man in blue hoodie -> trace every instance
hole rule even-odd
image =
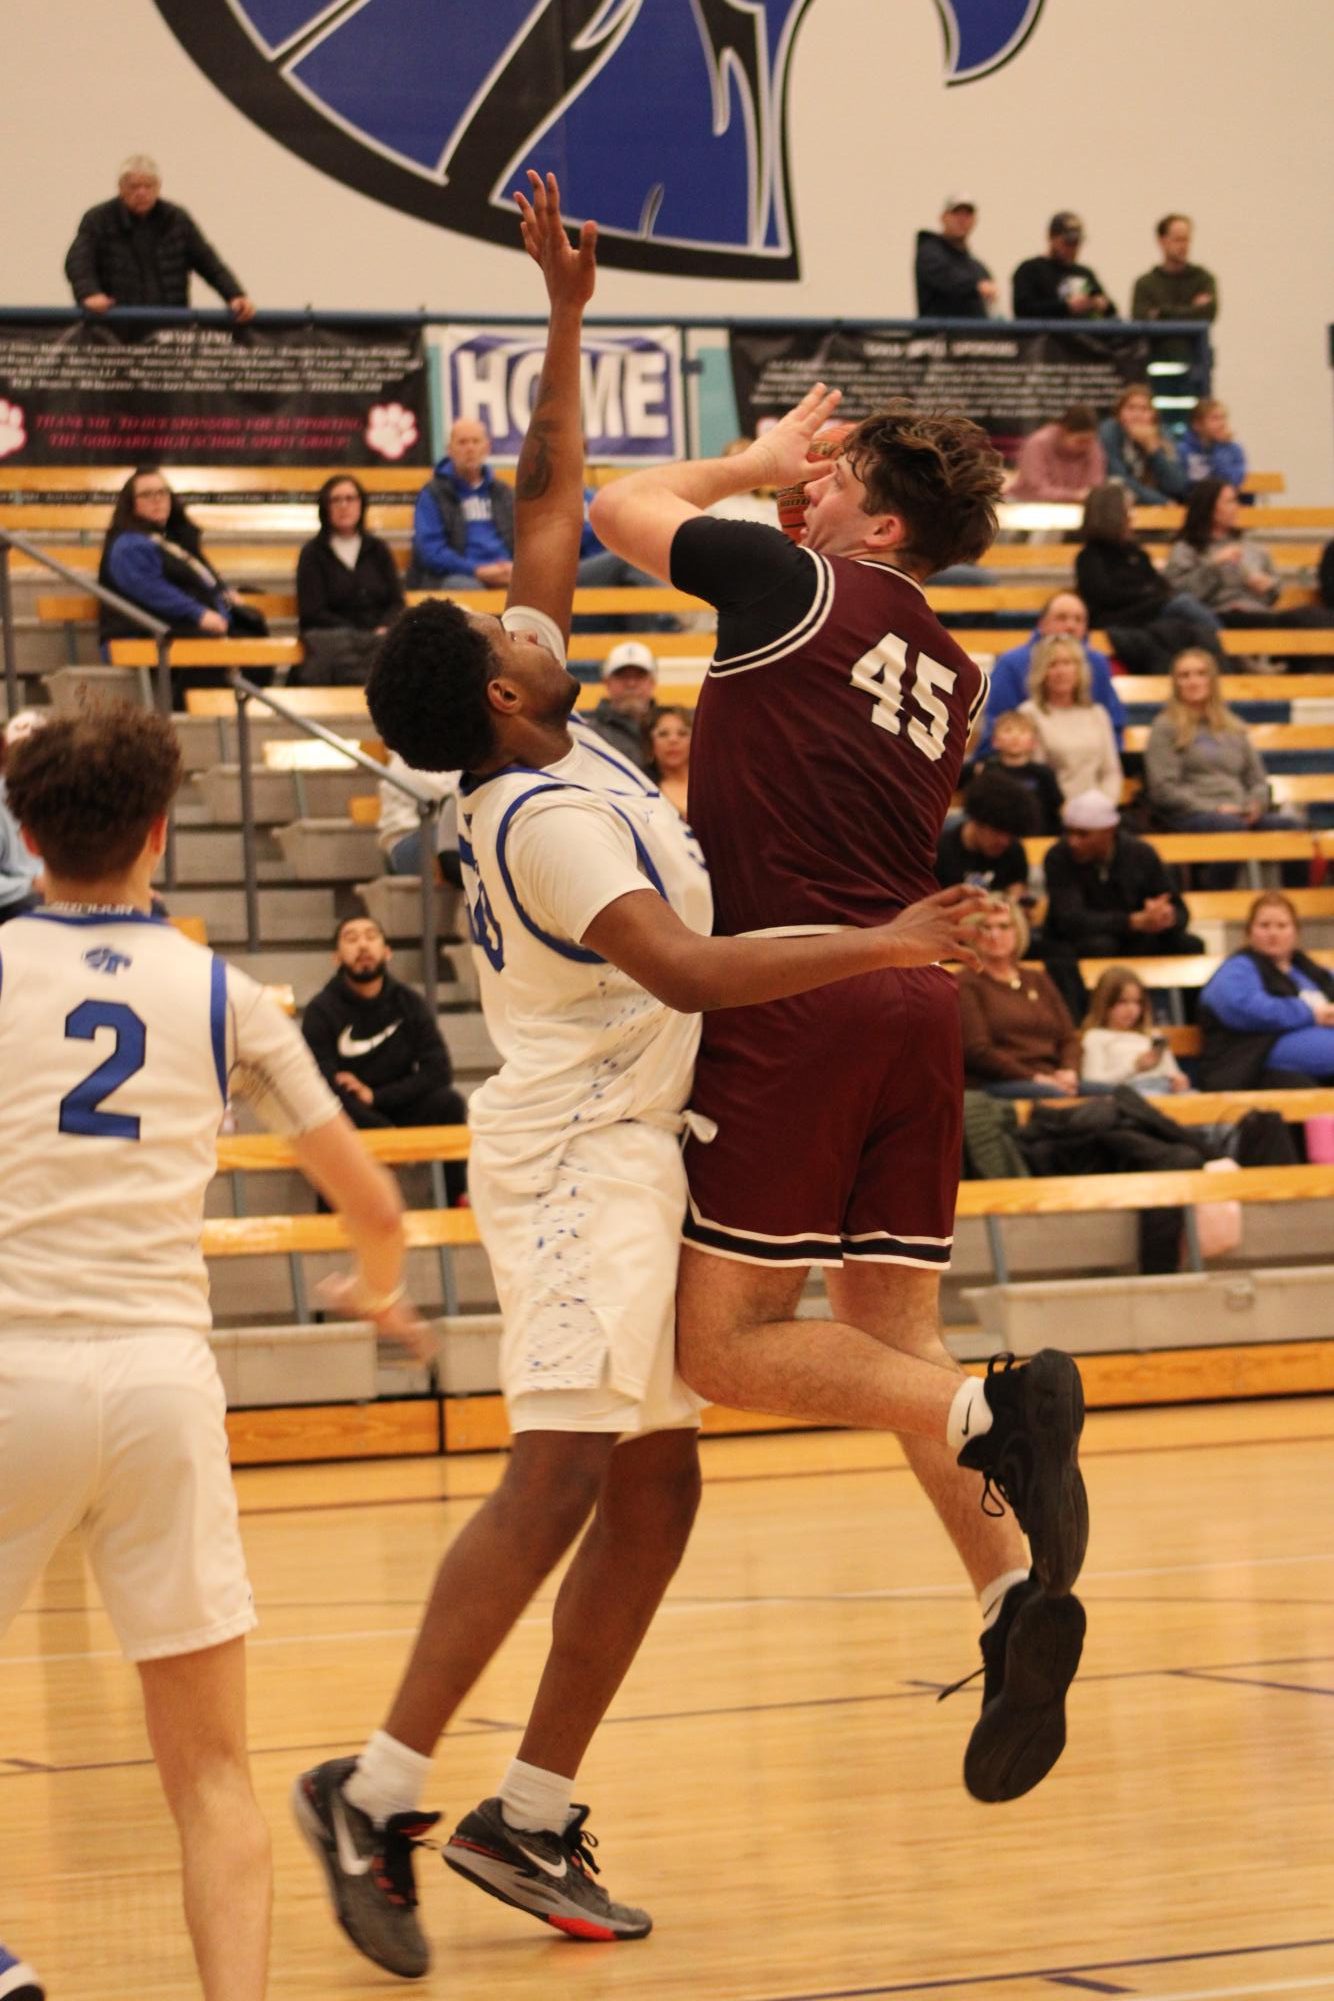
[[[512,487],[494,478],[487,464],[492,441],[485,425],[476,419],[459,418],[450,429],[448,455],[437,464],[434,475],[418,496],[414,513],[412,562],[407,580],[410,588],[454,589],[502,588],[509,582],[514,544],[514,499]]]
[[[1032,634],[1024,643],[996,657],[979,738],[969,755],[980,757],[989,749],[994,718],[1021,705],[1028,695],[1028,678],[1033,652],[1040,639],[1056,635],[1073,638],[1083,645],[1090,669],[1092,698],[1108,710],[1119,747],[1125,723],[1124,709],[1115,689],[1108,655],[1087,645],[1088,613],[1081,596],[1069,589],[1056,592],[1043,608]]]

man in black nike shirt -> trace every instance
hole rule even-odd
[[[361,1129],[466,1124],[466,1102],[452,1086],[452,1065],[435,1019],[415,990],[397,981],[387,969],[392,951],[377,921],[363,914],[345,918],[336,928],[333,951],[339,970],[306,1007],[301,1029],[320,1069],[354,1124]],[[445,1163],[447,1194],[452,1206],[466,1189],[466,1165],[462,1162]]]

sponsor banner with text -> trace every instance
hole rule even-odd
[[[582,347],[583,411],[587,458],[591,461],[636,464],[670,461],[683,456],[681,337],[674,327],[619,329],[585,328]],[[545,326],[529,328],[448,327],[442,330],[445,432],[458,418],[483,421],[491,435],[493,463],[516,463],[531,414],[545,351]]]

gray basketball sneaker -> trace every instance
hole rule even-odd
[[[446,1864],[489,1894],[580,1940],[607,1941],[646,1937],[653,1924],[648,1912],[615,1903],[594,1879],[599,1869],[592,1852],[597,1841],[585,1828],[589,1807],[577,1805],[564,1832],[518,1830],[505,1823],[500,1799],[493,1796],[463,1818],[441,1851]]]
[[[323,1867],[335,1916],[354,1946],[382,1969],[404,1978],[422,1978],[430,1968],[430,1950],[418,1919],[412,1852],[439,1819],[438,1813],[402,1813],[379,1825],[347,1800],[342,1789],[358,1765],[355,1757],[327,1761],[298,1777],[291,1798],[297,1826]]]
[[[1007,1591],[998,1619],[981,1636],[983,1667],[942,1693],[942,1699],[982,1674],[984,1678],[983,1705],[964,1756],[964,1786],[975,1799],[988,1803],[1012,1800],[1030,1791],[1047,1775],[1062,1754],[1066,1741],[1065,1696],[1079,1665],[1086,1628],[1085,1608],[1072,1594],[1047,1598],[1033,1574]]]

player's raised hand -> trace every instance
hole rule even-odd
[[[572,244],[561,216],[559,189],[554,172],[543,176],[529,168],[530,195],[516,190],[515,199],[520,212],[523,243],[543,273],[551,304],[582,308],[593,295],[596,279],[596,252],[597,226],[592,220],[583,222],[577,244]]]
[[[759,474],[754,484],[781,487],[818,477],[821,471],[817,462],[828,455],[821,449],[814,449],[818,432],[834,415],[842,399],[842,392],[837,389],[830,390],[822,382],[814,385],[798,405],[758,438],[748,451],[747,458],[755,460]]]
[[[973,941],[975,923],[991,901],[991,893],[973,885],[956,885],[909,906],[878,931],[886,949],[886,966],[923,966],[951,959],[976,970],[981,965]]]

